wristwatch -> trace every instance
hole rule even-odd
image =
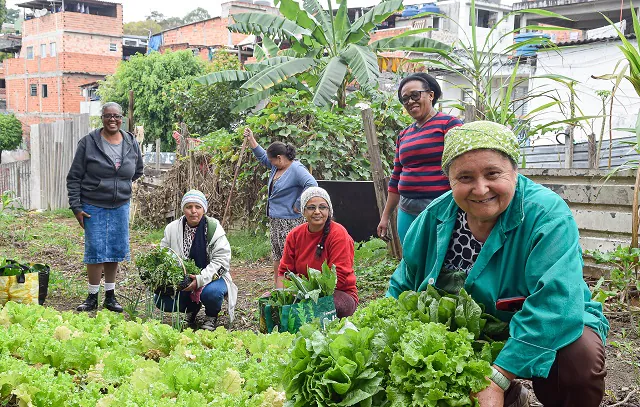
[[[511,381],[499,371],[498,371],[495,367],[491,366],[492,372],[489,378],[493,382],[497,385],[504,391],[506,391],[509,387],[511,383]]]

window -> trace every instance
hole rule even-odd
[[[45,58],[46,56],[46,48],[47,50],[46,44],[41,44],[40,49],[41,47],[40,54],[41,54],[40,56],[41,58]]]
[[[30,87],[30,96],[37,96],[37,85],[35,84],[31,84]]]
[[[528,92],[528,85],[524,85],[515,87],[512,92],[511,98],[513,102],[513,106],[514,112],[516,116],[521,117],[525,116],[528,112],[527,96]]]
[[[51,57],[55,57],[57,55],[56,52],[56,44],[57,43],[53,42],[51,43],[50,44],[50,55]]]
[[[516,30],[520,28],[521,26],[521,15],[517,14],[514,17],[514,30]]]
[[[476,9],[476,26],[478,27],[489,28],[493,27],[496,23],[498,19],[498,13],[487,10],[480,9]],[[471,23],[471,18],[470,21]]]
[[[112,53],[113,52],[117,51],[117,44],[113,43],[111,43],[109,49]]]
[[[27,46],[26,57],[29,61],[30,60],[34,59],[34,55],[33,48],[32,46],[28,47]]]
[[[47,98],[48,96],[48,85],[46,84],[42,84],[41,87],[41,94],[42,98]]]

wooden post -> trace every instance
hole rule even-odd
[[[155,169],[158,170],[159,170],[160,166],[160,153],[161,145],[161,141],[158,137],[155,142]]]
[[[591,169],[600,167],[599,166],[599,160],[596,154],[596,142],[595,133],[594,135],[593,133],[588,135],[588,167]]]
[[[371,108],[362,109],[362,116],[364,128],[370,160],[378,209],[381,217],[386,204],[388,179],[385,177],[381,158],[376,130]],[[402,247],[398,236],[396,222],[395,210],[389,220],[388,230],[391,240],[388,245],[390,253],[398,259],[402,258]]]
[[[464,107],[465,105],[464,116],[464,123],[468,123],[472,122],[476,120],[476,107],[473,105],[465,102]]]
[[[129,90],[129,99],[128,120],[128,132],[133,133],[135,129],[134,124],[134,94],[133,90]]]
[[[574,130],[574,125],[569,125],[565,134],[565,146],[564,150],[565,156],[565,168],[572,168],[573,164],[574,148],[573,142],[574,138],[573,136]]]
[[[232,198],[236,183],[242,163],[244,154],[247,146],[247,139],[245,138],[241,147],[233,178],[231,187],[223,215],[221,227],[226,228],[228,223],[231,216],[230,209]]]

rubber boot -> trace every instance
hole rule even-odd
[[[113,290],[108,290],[106,291],[105,292],[105,298],[104,300],[103,307],[113,312],[121,313],[123,312],[123,308],[118,302],[115,296],[115,291]]]
[[[76,308],[77,311],[82,312],[86,312],[96,310],[98,306],[98,295],[97,293],[95,294],[88,294],[88,296],[85,301]]]

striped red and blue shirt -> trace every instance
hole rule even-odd
[[[407,198],[418,199],[435,199],[450,189],[448,178],[442,173],[441,162],[445,135],[450,129],[462,125],[461,121],[455,117],[439,112],[419,128],[415,122],[400,133],[396,142],[396,150],[393,170],[389,183],[388,191],[395,193]]]

